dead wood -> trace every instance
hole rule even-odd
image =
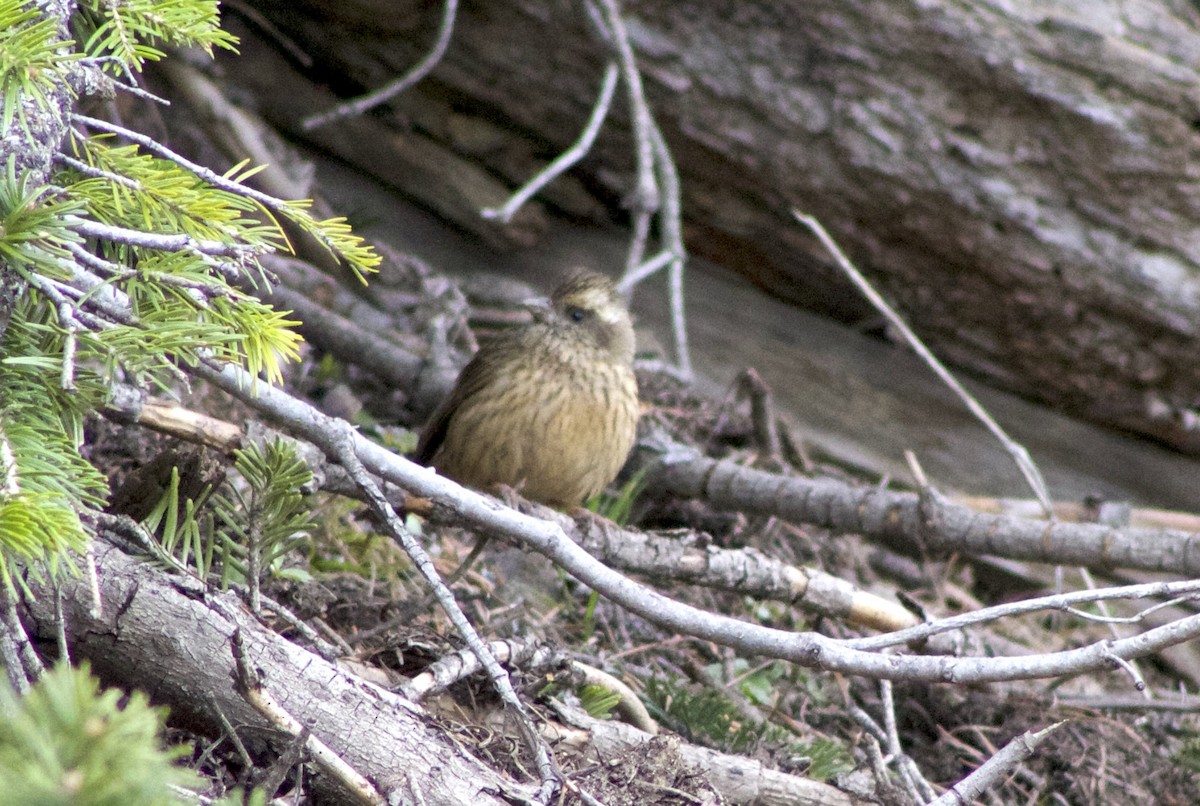
[[[257,623],[234,593],[209,591],[194,580],[173,576],[106,543],[96,542],[96,557],[104,609],[99,616],[90,613],[90,598],[83,580],[67,577],[61,584],[73,657],[90,660],[97,673],[112,683],[143,690],[158,702],[171,705],[174,719],[218,735],[220,730],[212,702],[242,731],[252,736],[270,735],[273,728],[236,692],[231,637],[240,632],[249,664],[264,674],[263,686],[284,708],[386,794],[418,790],[425,803],[455,806],[464,803],[507,803],[497,792],[529,793],[531,788],[503,776],[474,758],[432,727],[424,710],[390,692],[347,673]],[[32,577],[26,580],[32,595],[22,602],[34,634],[54,640],[53,587]]]
[[[689,498],[701,498],[718,508],[750,513],[774,515],[800,523],[814,523],[842,533],[863,533],[902,553],[945,554],[955,552],[1105,569],[1122,567],[1187,575],[1200,574],[1200,534],[1169,529],[1119,528],[1104,524],[1050,522],[976,512],[929,491],[926,495],[855,486],[829,478],[786,477],[706,457],[681,445],[663,444],[658,447],[666,457],[651,475],[651,486],[662,492]]]

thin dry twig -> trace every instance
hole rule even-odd
[[[414,85],[431,72],[444,55],[452,35],[458,6],[457,0],[444,0],[443,11],[434,45],[428,54],[407,72],[383,87],[336,106],[329,110],[306,118],[302,123],[302,129],[309,131],[340,119],[361,114],[399,94]]]
[[[900,740],[896,717],[892,682],[887,680],[880,680],[881,707],[884,715],[884,729],[889,754],[895,762],[904,786],[917,803],[927,802],[934,797],[934,791],[913,759],[904,751]]]
[[[209,707],[224,731],[226,736],[234,747],[246,770],[254,769],[255,765],[253,760],[234,727],[224,712],[217,697],[210,690],[206,697]]]
[[[794,209],[793,215],[814,233],[854,284],[903,336],[913,350],[964,403],[971,412],[1000,442],[1012,457],[1048,517],[1053,518],[1053,508],[1043,477],[1024,446],[1012,439],[981,405],[941,363],[908,326],[904,320],[883,298],[856,268],[816,218]]]
[[[653,117],[646,99],[640,73],[621,13],[616,0],[589,0],[586,4],[592,19],[603,37],[615,51],[628,94],[630,111],[633,122],[637,171],[637,182],[630,206],[636,211],[656,212],[660,203],[659,188],[655,179],[655,160],[652,137]]]
[[[689,379],[693,373],[687,337],[683,295],[683,272],[686,255],[682,235],[680,188],[678,174],[668,147],[649,107],[634,53],[617,0],[587,0],[586,7],[600,35],[616,53],[618,64],[627,89],[636,154],[636,186],[628,202],[633,218],[633,230],[624,274],[618,286],[622,293],[628,293],[638,282],[664,266],[670,266],[669,285],[672,329],[679,371]],[[643,257],[652,222],[656,217],[664,249],[659,255],[643,264]]]
[[[344,785],[360,802],[372,806],[383,806],[387,802],[370,781],[346,762],[326,744],[314,736],[264,689],[255,669],[251,669],[247,661],[240,631],[236,630],[231,638],[231,649],[237,672],[235,679],[239,692],[254,709],[271,723],[290,736],[299,737],[305,734],[304,745],[313,759],[322,769]]]
[[[1200,597],[1200,579],[1174,582],[1162,582],[1094,589],[1058,594],[1002,604],[945,618],[933,620],[910,628],[880,635],[848,640],[847,645],[862,649],[880,649],[923,641],[935,635],[1034,612],[1059,610],[1070,611],[1072,604],[1128,599],[1140,599],[1164,597],[1173,597],[1173,601]],[[1159,609],[1160,604],[1147,609],[1143,614]]]
[[[313,441],[333,460],[339,463],[351,477],[373,512],[389,533],[402,547],[427,582],[442,608],[487,672],[495,689],[514,719],[536,761],[541,782],[540,797],[542,803],[549,803],[561,787],[561,780],[548,747],[535,730],[528,712],[516,692],[507,674],[488,650],[487,646],[460,608],[453,594],[444,584],[431,559],[419,542],[408,530],[377,484],[364,467],[356,451],[356,442],[362,438],[348,423],[314,412],[318,418],[324,419],[323,427]],[[215,367],[202,363],[203,374],[213,381]]]
[[[658,126],[652,122],[652,137],[658,177],[662,189],[663,207],[660,216],[660,226],[662,238],[671,256],[669,267],[669,295],[671,310],[671,318],[677,359],[681,372],[689,379],[692,375],[692,367],[688,345],[684,305],[683,278],[686,253],[683,241],[682,224],[681,191],[678,174],[667,144]]]
[[[1019,764],[1033,755],[1039,745],[1052,733],[1066,723],[1058,722],[1037,732],[1029,731],[1014,739],[991,758],[929,805],[930,806],[965,806],[974,802],[987,791],[996,789],[1002,778],[1009,776]]]
[[[279,390],[264,385],[234,366],[217,367],[202,363],[191,370],[295,433],[319,444],[328,441],[331,428],[348,441],[347,447],[330,446],[336,456],[361,463],[361,468],[433,501],[439,512],[511,540],[548,557],[560,568],[625,608],[670,631],[716,642],[747,654],[773,657],[827,670],[870,677],[914,681],[976,683],[1058,676],[1110,668],[1112,656],[1127,659],[1152,654],[1165,648],[1200,636],[1200,616],[1190,616],[1130,638],[1105,641],[1069,650],[1016,657],[923,657],[851,650],[846,642],[809,632],[794,632],[763,627],[685,605],[647,588],[605,566],[571,541],[561,527],[523,514],[401,458]]]
[[[526,201],[556,178],[578,162],[587,154],[595,140],[610,108],[620,74],[618,64],[610,63],[606,68],[602,85],[595,104],[583,131],[573,145],[557,157],[516,192],[501,207],[485,208],[480,213],[485,218],[507,224]]]
[[[56,644],[58,652],[58,663],[71,666],[71,659],[67,636],[67,626],[63,606],[63,599],[61,589],[56,579],[52,579],[51,584],[53,589]]]
[[[444,655],[406,682],[399,686],[398,691],[414,702],[419,702],[429,695],[441,692],[458,682],[478,673],[484,668],[476,655],[468,648]],[[553,665],[561,665],[566,662],[565,656],[558,650],[540,643],[508,640],[487,642],[488,650],[498,662],[525,668],[542,668]]]

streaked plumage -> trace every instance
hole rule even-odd
[[[604,488],[619,472],[635,439],[638,414],[637,384],[632,369],[634,337],[630,316],[610,279],[591,272],[578,272],[556,289],[546,310],[537,312],[533,323],[502,334],[485,344],[461,373],[451,394],[439,407],[425,427],[414,459],[468,486],[485,490],[501,483],[515,488],[528,498],[563,509],[574,507]]]

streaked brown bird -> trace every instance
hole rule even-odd
[[[482,346],[458,378],[454,389],[427,423],[413,459],[471,488],[486,489],[505,484],[516,489],[525,497],[561,509],[571,509],[603,489],[619,472],[635,440],[639,397],[633,369],[634,333],[630,316],[611,279],[593,272],[578,271],[552,293],[548,306],[535,311],[533,323],[504,333]]]

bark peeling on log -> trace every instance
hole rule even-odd
[[[431,725],[428,713],[395,694],[364,681],[262,627],[233,593],[207,590],[196,580],[171,575],[98,540],[94,551],[104,612],[95,614],[86,579],[66,575],[60,580],[72,657],[87,659],[105,683],[145,690],[156,703],[169,704],[176,721],[220,736],[215,707],[253,739],[273,735],[276,730],[235,691],[230,638],[236,629],[241,633],[251,667],[265,670],[264,685],[280,705],[386,793],[409,793],[423,803],[448,805],[469,802],[481,805],[507,802],[497,793],[510,788],[517,798],[531,789],[488,768]],[[33,634],[50,643],[55,636],[54,588],[47,580],[30,577],[24,581],[32,595],[23,598],[24,616]],[[415,780],[410,770],[433,770]]]

